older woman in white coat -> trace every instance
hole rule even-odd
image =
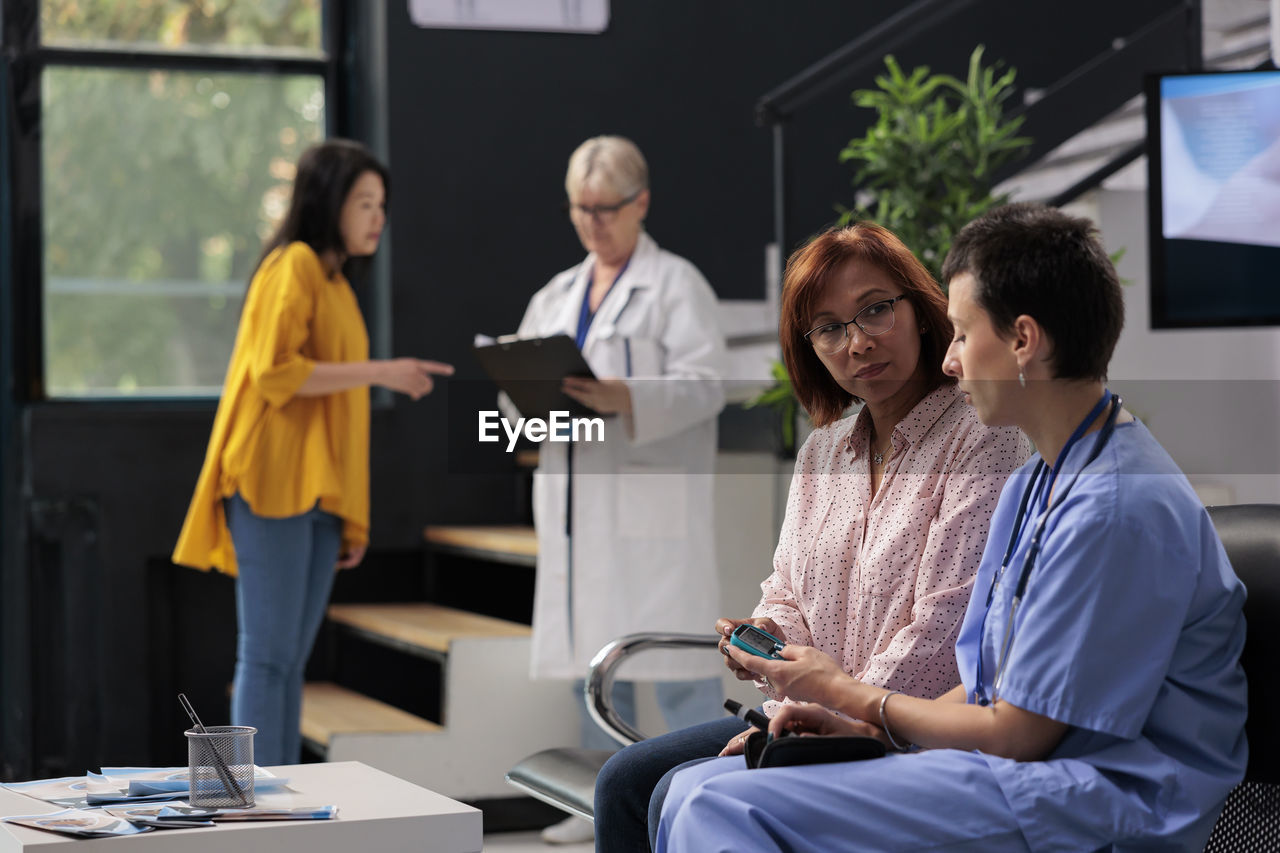
[[[692,263],[660,248],[643,228],[650,202],[647,164],[635,144],[620,136],[587,139],[570,157],[566,181],[570,218],[588,255],[578,264],[556,276],[533,296],[517,333],[521,338],[572,335],[598,379],[565,378],[564,393],[608,419],[604,442],[542,443],[532,491],[538,551],[532,646],[532,677],[582,681],[594,653],[612,638],[636,631],[707,631],[720,610],[714,543],[712,497],[718,414],[725,402],[720,381],[726,351],[715,313],[715,293]],[[658,703],[670,728],[680,728],[722,715],[718,656],[699,660],[674,653],[653,653],[628,664],[627,677],[657,682]],[[574,817],[543,834],[550,841],[589,840],[591,825]],[[634,682],[620,682],[613,697],[621,714],[634,720]],[[616,745],[588,719],[583,707],[583,745],[607,748]]]

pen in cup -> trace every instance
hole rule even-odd
[[[214,759],[215,769],[226,791],[243,805],[248,805],[248,800],[244,792],[233,778],[227,765],[218,749],[215,741],[210,741],[208,745]],[[181,705],[190,718],[196,731],[201,734],[207,734],[206,730],[184,693],[179,693],[178,698]],[[196,780],[193,775],[189,783],[194,787]]]

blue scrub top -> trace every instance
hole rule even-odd
[[[1066,498],[1049,516],[1042,547],[1017,614],[999,699],[1072,726],[1049,760],[1025,763],[984,755],[1032,849],[1095,849],[1114,837],[1163,841],[1171,848],[1201,849],[1219,806],[1245,771],[1246,680],[1237,660],[1244,642],[1243,585],[1235,575],[1205,509],[1180,470],[1140,422],[1119,425],[1098,458],[1081,471],[1099,433],[1088,434],[1070,450],[1058,480],[1059,491],[1079,472]],[[1031,537],[1024,532],[983,621],[988,589],[1009,541],[1017,508],[1034,466],[1030,461],[1009,479],[994,514],[987,543],[956,649],[962,680],[973,702],[979,653],[989,695],[1016,579]],[[1029,511],[1028,528],[1040,518]]]

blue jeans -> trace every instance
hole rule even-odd
[[[655,682],[656,698],[668,730],[675,731],[724,716],[722,679],[718,678],[662,682]],[[581,743],[584,748],[606,750],[619,748],[619,743],[597,725],[587,711],[585,702],[580,702]],[[635,694],[635,683],[630,681],[614,681],[611,704],[623,719],[635,727],[637,718]],[[574,682],[575,694],[581,698],[585,682],[581,679]]]
[[[651,842],[655,844],[662,805],[676,768],[687,762],[715,757],[731,738],[747,729],[748,725],[738,718],[725,716],[711,721],[632,744],[613,755],[602,769],[596,780],[594,802],[596,849],[599,853],[648,853]]]
[[[328,602],[340,549],[342,524],[338,517],[315,508],[301,515],[280,519],[265,518],[254,514],[247,503],[238,494],[223,502],[239,566],[236,591],[238,634],[231,723],[258,727],[253,751],[256,765],[290,764],[299,762],[301,749],[300,716],[304,671]]]

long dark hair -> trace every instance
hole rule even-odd
[[[289,210],[271,238],[267,242],[255,267],[254,274],[271,251],[296,241],[306,242],[318,255],[332,248],[345,256],[346,250],[340,230],[342,208],[356,180],[365,172],[373,172],[381,177],[388,202],[390,194],[389,170],[364,145],[348,139],[334,138],[306,149],[298,160]],[[352,282],[361,277],[368,260],[364,258],[347,258],[343,271]]]

